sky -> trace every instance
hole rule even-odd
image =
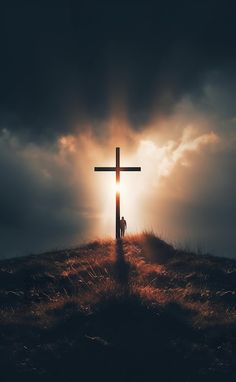
[[[76,245],[85,241],[114,235],[115,194],[114,173],[94,173],[94,166],[113,166],[115,162],[115,146],[121,147],[121,166],[142,166],[142,173],[129,173],[121,175],[121,212],[127,220],[129,233],[151,230],[176,246],[236,258],[235,224],[236,218],[236,179],[235,175],[236,155],[236,90],[236,5],[234,1],[201,0],[175,1],[112,0],[60,1],[9,0],[1,2],[0,9],[0,252],[0,258],[17,256]]]

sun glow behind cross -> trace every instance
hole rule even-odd
[[[96,179],[100,191],[100,195],[102,195],[101,208],[102,212],[101,219],[102,230],[110,235],[114,235],[115,213],[115,202],[116,194],[119,193],[121,201],[120,204],[120,216],[124,216],[127,218],[128,226],[128,233],[139,231],[140,227],[138,223],[140,221],[141,211],[138,207],[140,204],[140,196],[142,192],[142,187],[140,187],[140,174],[136,173],[131,173],[121,172],[120,177],[120,181],[118,184],[115,180],[115,173],[102,173],[102,171]],[[124,155],[124,161],[127,165],[131,165],[135,163],[135,161]]]
[[[142,176],[140,179],[140,174],[121,172],[120,183],[115,183],[114,174],[102,173],[101,193],[103,193],[103,210],[101,222],[105,232],[112,234],[114,229],[115,201],[116,192],[120,193],[121,201],[121,216],[124,216],[128,224],[128,232],[131,233],[146,229],[155,229],[152,222],[155,221],[155,226],[159,226],[161,231],[165,231],[166,222],[164,217],[160,218],[161,214],[156,215],[154,211],[159,210],[163,210],[163,201],[169,197],[175,198],[176,200],[183,200],[185,192],[175,177],[179,173],[173,170],[179,167],[186,168],[192,165],[188,160],[188,153],[196,151],[203,145],[217,143],[218,139],[214,133],[204,134],[193,139],[187,130],[183,137],[183,141],[178,144],[174,141],[170,140],[163,145],[159,145],[157,141],[148,139],[144,140],[140,140],[137,150],[130,153],[127,148],[122,151],[122,160],[121,165],[131,166],[137,163],[142,167]],[[171,178],[175,185],[175,192],[173,195],[173,188],[167,189],[165,179]],[[152,207],[149,199],[152,199],[155,194],[156,204]],[[165,211],[168,212],[168,205],[165,205]],[[154,214],[151,222],[150,220],[150,214]],[[158,200],[162,200],[162,205],[159,204]],[[113,161],[110,159],[111,166]]]
[[[112,190],[113,192],[121,194],[121,193],[124,194],[125,190],[124,185],[119,182],[114,182],[114,186],[113,184]]]
[[[78,196],[78,205],[82,204],[82,215],[91,229],[90,233],[100,236],[109,235],[113,236],[115,223],[115,204],[116,192],[120,192],[121,202],[121,215],[126,218],[128,225],[128,233],[159,227],[161,231],[165,231],[167,226],[172,236],[178,236],[178,228],[182,224],[172,227],[173,215],[173,206],[185,202],[187,190],[179,180],[180,175],[183,180],[185,171],[189,175],[190,167],[197,164],[201,157],[196,154],[203,151],[205,146],[215,146],[219,141],[219,137],[212,131],[205,132],[190,126],[182,129],[180,135],[164,137],[156,129],[147,130],[141,134],[133,134],[129,127],[122,131],[122,137],[117,136],[117,131],[112,131],[109,139],[103,144],[87,132],[78,136],[64,136],[59,139],[59,156],[56,158],[60,164],[68,164],[68,170],[71,174],[75,192]],[[121,148],[121,166],[133,166],[137,164],[142,167],[142,174],[121,172],[120,177],[120,183],[116,184],[114,172],[101,172],[95,178],[93,170],[94,165],[107,166],[114,166],[114,148],[118,144]]]
[[[130,204],[130,198],[134,192],[126,187],[127,183],[124,179],[129,179],[129,177],[133,178],[134,173],[141,171],[140,167],[132,166],[130,165],[126,166],[122,166],[123,162],[126,164],[126,158],[124,158],[120,165],[120,181],[116,181],[115,178],[116,174],[114,170],[110,171],[113,166],[101,166],[95,167],[95,171],[99,171],[99,176],[101,183],[100,182],[101,188],[103,184],[103,200],[102,204],[104,205],[103,213],[101,221],[106,225],[105,231],[110,234],[111,227],[114,227],[114,216],[112,216],[115,212],[114,204],[117,203],[117,195],[121,200],[121,204],[120,217],[125,215],[127,216],[129,215],[135,218],[135,208],[132,208],[132,201]],[[132,185],[129,181],[128,184]],[[101,175],[103,177],[101,180]],[[130,208],[125,208],[128,206]],[[131,219],[128,221],[131,222]]]

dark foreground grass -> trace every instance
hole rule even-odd
[[[0,367],[1,381],[161,381],[235,381],[236,374],[234,358],[236,346],[235,283],[236,261],[218,258],[207,255],[201,256],[177,250],[154,236],[146,234],[128,237],[123,241],[97,241],[76,249],[2,261],[0,265],[0,293],[1,309],[0,332]]]

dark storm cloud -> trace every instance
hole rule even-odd
[[[79,234],[81,239],[88,225],[88,221],[84,215],[87,211],[84,205],[84,198],[83,189],[78,178],[75,182],[73,172],[74,167],[69,159],[64,157],[58,150],[51,147],[38,147],[19,140],[6,130],[2,130],[0,136],[0,182],[1,186],[0,209],[1,213],[0,226],[0,237],[1,257],[12,255],[20,255],[53,247],[70,245],[77,240]]]
[[[0,93],[2,122],[18,129],[27,130],[27,134],[33,138],[52,135],[70,128],[76,120],[100,120],[109,115],[112,107],[111,103],[122,103],[127,109],[129,116],[138,126],[148,118],[153,109],[161,113],[170,111],[173,105],[186,93],[198,94],[208,72],[216,69],[221,70],[226,62],[235,63],[234,39],[235,35],[235,22],[234,18],[236,7],[233,1],[145,1],[130,1],[59,1],[55,2],[21,1],[9,1],[1,9],[1,57],[0,66],[1,86]]]

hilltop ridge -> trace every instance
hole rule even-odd
[[[236,376],[234,361],[236,337],[235,289],[236,261],[207,255],[199,255],[177,249],[151,234],[128,236],[123,240],[98,240],[78,248],[1,261],[0,266],[0,301],[1,305],[0,334],[0,361],[2,381],[72,381],[76,379],[84,381],[171,381],[233,381]]]

